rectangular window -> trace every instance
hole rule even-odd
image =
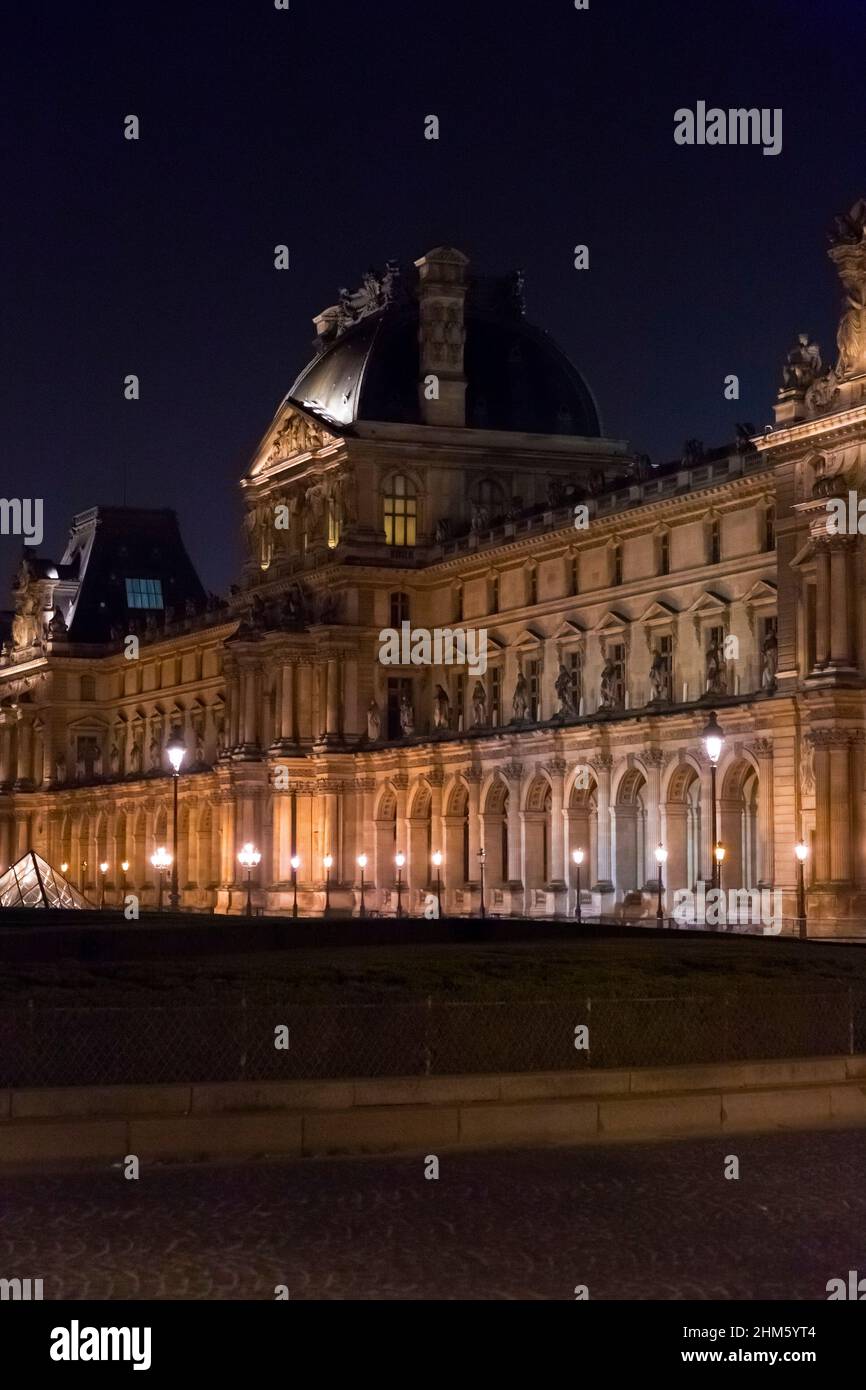
[[[390,594],[390,626],[398,631],[404,621],[410,621],[409,596],[402,592]]]
[[[663,532],[659,538],[659,573],[664,576],[669,574],[670,570],[670,538],[668,532]]]
[[[164,606],[161,579],[126,578],[125,583],[126,587],[127,607],[133,609],[162,610]]]
[[[495,665],[491,670],[491,721],[494,726],[498,726],[501,722],[501,668]]]
[[[537,659],[527,663],[527,677],[529,704],[529,717],[533,722],[541,719],[541,663]]]

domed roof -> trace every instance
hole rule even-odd
[[[464,314],[465,331],[466,425],[470,428],[593,437],[601,435],[599,415],[591,391],[574,366],[546,333],[528,324],[517,308],[509,312],[490,310],[475,282],[470,287]],[[423,424],[418,395],[419,369],[419,306],[416,298],[367,315],[343,333],[305,368],[290,389],[289,399],[343,425],[372,421]]]

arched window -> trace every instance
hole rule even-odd
[[[386,543],[395,546],[414,546],[416,541],[417,502],[414,484],[404,475],[397,474],[389,480],[384,499],[384,509],[383,518]]]

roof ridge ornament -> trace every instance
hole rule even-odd
[[[314,345],[317,351],[321,352],[361,320],[388,307],[406,288],[399,261],[393,258],[387,261],[383,271],[379,274],[371,267],[365,271],[359,288],[351,292],[345,287],[340,287],[338,303],[327,308],[313,319],[318,335]]]

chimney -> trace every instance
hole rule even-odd
[[[430,425],[466,427],[465,400],[466,384],[464,368],[466,273],[469,258],[453,248],[442,247],[432,250],[415,262],[419,275],[419,344],[420,378],[418,386],[421,419]]]

